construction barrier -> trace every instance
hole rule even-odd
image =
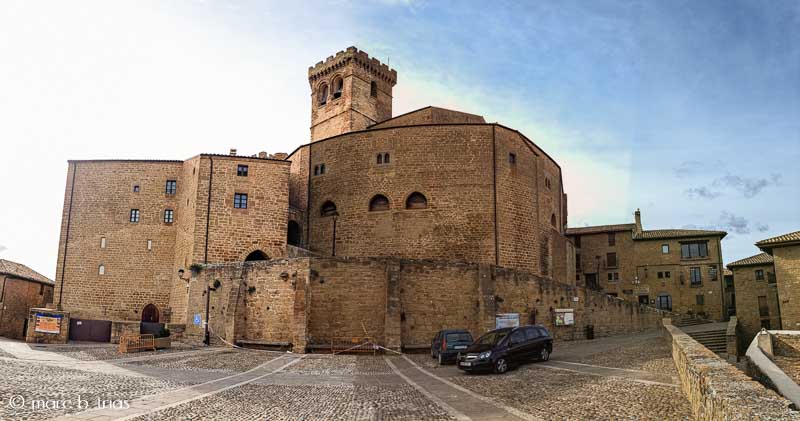
[[[372,353],[374,356],[376,352],[376,347],[374,343],[374,339],[370,337],[333,337],[331,341],[331,352],[335,354],[344,353]]]
[[[139,335],[123,335],[120,340],[119,347],[119,352],[123,353],[136,352],[136,351],[149,350],[155,351],[156,350],[154,334],[141,334]]]

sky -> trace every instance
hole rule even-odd
[[[477,114],[522,131],[560,164],[569,201],[569,226],[633,222],[633,212],[640,207],[645,229],[674,228],[720,229],[729,232],[722,245],[726,263],[758,253],[756,241],[800,228],[800,1],[615,1],[443,2],[407,0],[304,2],[229,1],[3,1],[0,9],[0,258],[21,262],[54,279],[68,159],[185,159],[202,152],[223,153],[234,147],[242,154],[289,152],[309,141],[310,97],[306,68],[353,44],[398,71],[393,110],[395,116],[430,104]]]

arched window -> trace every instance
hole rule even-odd
[[[328,85],[326,84],[322,84],[319,89],[318,100],[319,106],[324,105],[327,103],[328,95]]]
[[[317,164],[314,168],[314,176],[319,175],[319,167]]]
[[[295,221],[291,220],[288,222],[287,237],[287,244],[295,246],[300,246],[301,244],[302,230],[300,225]]]
[[[321,175],[325,173],[325,164],[321,164],[319,168],[319,174]]]
[[[331,201],[327,201],[322,205],[320,213],[324,217],[333,216],[338,215],[337,209],[335,204]]]
[[[557,225],[556,217],[554,213],[552,214],[551,215],[551,225],[554,227],[558,226]]]
[[[378,91],[377,87],[377,83],[374,81],[372,81],[370,87],[370,93],[371,97],[377,97]]]
[[[389,210],[390,206],[389,200],[383,195],[379,194],[374,196],[371,200],[369,204],[369,211],[382,211]]]
[[[333,84],[333,98],[336,99],[341,97],[342,96],[343,88],[343,79],[338,76],[334,79]]]
[[[427,198],[422,194],[418,192],[415,192],[408,196],[406,203],[406,209],[425,209],[428,207]]]
[[[383,155],[381,154],[377,154],[377,164],[382,164],[383,162]]]
[[[389,164],[390,162],[390,157],[389,153],[385,153],[384,156],[384,160],[383,158],[384,164]]]
[[[245,258],[245,262],[258,261],[265,260],[269,260],[269,258],[265,253],[260,250],[256,250],[252,252]]]

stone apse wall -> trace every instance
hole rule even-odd
[[[186,336],[190,341],[203,339],[202,324],[194,324],[195,315],[205,318],[205,287],[218,279],[220,286],[210,296],[210,326],[213,332],[228,341],[255,341],[292,346],[295,352],[304,352],[308,346],[329,344],[333,337],[373,337],[377,343],[392,348],[428,346],[435,332],[444,328],[467,328],[476,336],[494,328],[496,313],[519,313],[521,324],[535,323],[547,326],[558,340],[584,339],[587,325],[593,325],[595,335],[602,336],[658,328],[663,314],[659,311],[581,288],[559,283],[527,273],[489,265],[463,264],[401,259],[304,257],[257,262],[209,265],[192,276],[189,295]],[[575,322],[574,326],[555,326],[555,309],[574,308]],[[219,338],[212,334],[212,340],[219,342]]]

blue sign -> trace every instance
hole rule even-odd
[[[194,315],[194,325],[201,325],[202,322],[201,315],[198,313]]]

